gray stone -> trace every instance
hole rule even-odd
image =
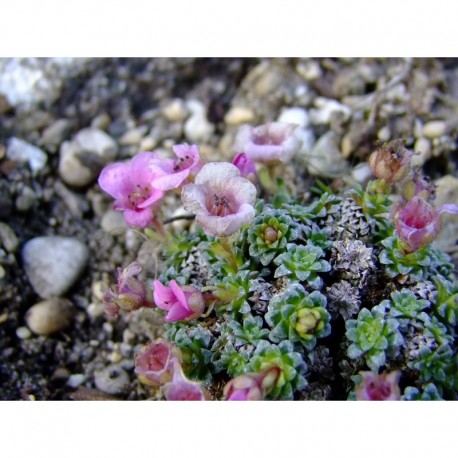
[[[104,231],[109,232],[113,232],[122,231],[128,228],[128,226],[125,220],[124,216],[122,212],[112,210],[108,210],[103,216],[101,222],[101,226]]]
[[[41,335],[47,335],[67,329],[72,324],[74,315],[74,309],[73,305],[69,300],[61,298],[53,298],[38,303],[34,305],[27,311],[25,319],[28,326],[34,333]]]
[[[25,340],[31,337],[31,332],[27,327],[23,326],[16,329],[16,335],[19,339],[24,340]]]
[[[42,141],[45,146],[54,150],[58,146],[60,145],[65,138],[69,132],[71,127],[71,122],[66,119],[59,119],[54,122],[47,128],[43,132],[42,137]]]
[[[15,205],[17,209],[21,212],[25,212],[31,209],[35,202],[37,201],[38,197],[33,189],[28,186],[24,186],[17,197],[15,201]]]
[[[320,137],[309,154],[301,154],[301,157],[305,160],[307,168],[310,174],[319,176],[330,177],[336,177],[345,175],[348,170],[348,164],[343,157],[339,148],[339,136],[332,131],[330,131]]]
[[[13,136],[9,141],[6,154],[8,159],[18,162],[27,162],[31,169],[32,173],[36,174],[43,169],[47,161],[47,154],[39,148]]]
[[[94,379],[96,387],[101,391],[108,394],[120,394],[124,392],[127,387],[129,383],[129,377],[127,373],[123,368],[118,365],[111,365],[107,367],[94,373]]]
[[[19,243],[18,239],[15,233],[12,228],[5,223],[0,222],[0,244],[5,248],[7,252],[13,253],[17,250]]]
[[[289,108],[283,108],[281,113],[277,121],[280,122],[296,124],[300,127],[305,127],[309,126],[310,122],[308,113],[306,109],[299,107],[293,107]]]
[[[22,255],[25,270],[31,284],[37,294],[46,299],[55,296],[63,295],[75,282],[83,270],[89,258],[89,252],[86,246],[77,239],[68,237],[54,236],[36,237],[27,242],[23,248]]]
[[[92,183],[96,178],[103,167],[115,159],[117,151],[117,146],[114,140],[106,133],[96,128],[91,127],[79,131],[72,141],[62,143],[60,150],[59,173],[62,178],[67,184],[78,187],[83,187]]]
[[[71,387],[72,388],[76,388],[81,385],[86,381],[86,376],[83,374],[73,374],[71,375],[70,375],[67,381],[67,385]]]

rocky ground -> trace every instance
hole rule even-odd
[[[408,147],[420,153],[415,160],[437,184],[437,203],[458,202],[458,60],[446,59],[0,59],[0,399],[141,399],[147,396],[133,374],[133,355],[140,346],[161,333],[161,317],[149,309],[111,321],[104,314],[101,298],[104,291],[116,278],[116,269],[138,258],[151,275],[160,267],[160,252],[139,233],[125,226],[122,214],[112,211],[112,202],[95,183],[101,168],[112,161],[128,158],[142,150],[170,151],[173,143],[199,143],[202,153],[211,160],[231,159],[233,138],[240,124],[280,120],[297,123],[304,144],[295,169],[300,176],[314,175],[325,181],[346,179],[363,182],[370,176],[365,161],[377,142],[403,137]],[[457,219],[446,218],[438,244],[458,262]],[[171,200],[169,217],[179,203]]]

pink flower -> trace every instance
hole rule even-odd
[[[435,197],[435,192],[436,186],[426,177],[422,175],[421,169],[415,169],[413,173],[413,177],[407,181],[404,185],[401,193],[403,198],[407,201],[411,200],[413,197],[418,196],[423,198],[429,202],[433,201]]]
[[[202,166],[197,145],[174,145],[173,150],[177,158],[175,159],[153,159],[150,163],[150,168],[156,175],[151,184],[156,188],[164,191],[176,188],[189,181],[190,175],[198,172]]]
[[[288,162],[301,147],[302,141],[293,134],[297,126],[292,124],[277,122],[271,122],[269,123],[255,127],[249,125],[245,125],[240,128],[235,140],[235,151],[244,151],[253,161],[268,162],[275,161]]]
[[[386,374],[375,374],[371,372],[359,372],[363,379],[355,391],[356,395],[356,400],[382,401],[395,400],[400,400],[400,391],[398,383],[400,375],[400,371],[396,371]]]
[[[153,386],[159,386],[172,380],[176,363],[182,364],[182,354],[178,347],[163,339],[159,338],[153,342],[143,347],[135,356],[135,372],[139,375],[139,379],[142,383]]]
[[[113,317],[117,317],[120,309],[128,311],[136,310],[142,307],[155,307],[151,295],[145,284],[136,277],[142,270],[141,265],[136,261],[127,266],[125,269],[118,268],[118,281],[114,291],[110,290],[106,291],[103,297],[103,302],[105,306],[105,310],[108,315]]]
[[[256,187],[248,180],[240,176],[240,172],[237,167],[229,163],[207,163],[197,175],[193,184],[185,185],[182,190],[182,200],[185,209],[196,215],[196,220],[203,228],[207,234],[218,236],[228,236],[234,233],[242,226],[251,223],[255,215],[254,204],[256,197]]]
[[[260,374],[256,373],[250,373],[239,376],[233,379],[226,384],[223,391],[227,400],[247,400],[251,401],[258,400],[262,400],[275,385],[280,374],[280,370],[278,367],[274,366]]]
[[[154,153],[144,152],[133,157],[131,161],[114,163],[109,165],[103,169],[99,177],[98,182],[101,188],[115,199],[114,210],[123,211],[126,220],[131,226],[142,228],[147,227],[153,220],[153,210],[163,196],[163,191],[154,188],[151,183],[156,176],[149,168],[150,161],[155,157]]]
[[[170,281],[170,287],[165,287],[160,281],[155,280],[153,284],[154,290],[154,300],[158,308],[169,311],[165,318],[166,322],[174,322],[184,320],[191,320],[197,318],[203,313],[205,306],[203,295],[196,289],[190,285],[184,286],[179,286],[175,280]]]
[[[176,360],[172,382],[167,383],[164,387],[164,394],[167,401],[203,401],[211,398],[205,389],[203,389],[200,383],[191,381],[185,377],[181,366]]]
[[[254,162],[244,153],[237,153],[233,159],[232,164],[236,166],[239,170],[242,177],[246,178],[254,184],[258,181],[257,173]]]
[[[412,152],[406,149],[402,140],[396,140],[391,142],[385,143],[375,150],[371,155],[369,159],[369,165],[373,173],[377,178],[386,180],[387,182],[392,183],[399,182],[405,178],[411,170],[410,166],[411,158],[415,153]]]
[[[396,209],[394,216],[394,223],[397,235],[407,244],[411,251],[415,251],[421,247],[430,243],[434,240],[440,230],[440,215],[444,212],[458,214],[458,206],[454,204],[446,204],[435,210],[426,200],[419,196],[415,196],[406,204],[402,207]]]

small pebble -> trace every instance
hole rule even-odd
[[[324,97],[317,97],[314,103],[316,107],[315,109],[310,109],[310,117],[312,124],[316,125],[319,124],[328,124],[331,120],[334,113],[338,113],[342,115],[344,120],[347,120],[351,114],[351,109],[347,106],[341,103],[336,100],[323,98]]]
[[[28,310],[26,314],[25,320],[29,328],[35,333],[41,335],[47,335],[64,330],[72,324],[74,315],[74,309],[72,304],[69,300],[61,298],[54,298],[37,303]]]
[[[71,127],[71,122],[66,119],[58,119],[43,131],[42,137],[42,141],[45,146],[53,150],[60,145],[65,138],[69,132]]]
[[[246,123],[251,123],[255,120],[255,115],[253,111],[249,108],[240,106],[233,106],[227,113],[224,118],[225,123],[228,125],[238,125]]]
[[[35,238],[27,242],[22,249],[22,257],[24,264],[24,268],[31,284],[37,294],[46,299],[55,296],[61,296],[71,288],[78,278],[84,269],[89,259],[89,251],[85,244],[75,238],[56,236],[45,236]]]
[[[166,119],[171,122],[181,122],[185,119],[188,114],[188,110],[185,104],[182,99],[174,99],[164,107],[162,111],[163,114]]]
[[[361,162],[354,167],[351,173],[352,177],[357,183],[362,184],[362,185],[367,183],[373,176],[372,171],[367,162]]]
[[[391,131],[389,127],[388,126],[384,126],[378,131],[377,136],[378,140],[385,142],[389,141],[391,137]]]
[[[431,139],[439,137],[445,134],[447,129],[447,125],[445,121],[429,121],[423,125],[423,136]]]
[[[17,249],[19,245],[19,241],[15,233],[12,228],[5,223],[0,222],[0,245],[4,247],[8,253],[14,253]]]
[[[310,122],[309,116],[307,111],[303,108],[297,107],[292,107],[290,108],[283,108],[281,113],[278,119],[278,122],[297,124],[300,127],[305,127],[309,126]]]
[[[143,138],[140,143],[140,150],[143,151],[152,151],[157,145],[157,140],[150,136],[147,136]]]
[[[140,143],[145,132],[145,130],[140,128],[137,128],[129,130],[123,134],[119,140],[119,144],[122,146],[138,146]]]
[[[118,211],[112,210],[108,210],[103,216],[101,222],[101,226],[103,230],[110,233],[113,232],[118,232],[124,230],[128,228],[128,226],[125,220],[123,213]]]
[[[431,141],[427,138],[421,137],[416,140],[414,147],[414,152],[419,153],[413,156],[411,160],[412,166],[423,166],[425,162],[429,160],[432,156]]]
[[[114,140],[106,133],[100,129],[92,128],[87,128],[80,130],[71,142],[63,142],[60,149],[59,168],[59,173],[61,177],[67,184],[77,187],[83,187],[92,183],[98,176],[102,167],[115,159],[117,151],[117,146]]]
[[[108,394],[120,394],[124,392],[128,385],[129,381],[129,377],[126,371],[121,367],[117,365],[112,365],[105,368],[94,373],[94,378],[95,386],[101,391]]]
[[[30,329],[24,326],[16,329],[16,336],[20,339],[25,340],[31,337],[32,334],[31,333]]]
[[[99,129],[104,131],[107,130],[111,122],[111,120],[110,116],[106,113],[102,113],[94,118],[91,123],[91,127]]]
[[[100,303],[90,303],[87,309],[87,312],[90,317],[95,319],[103,316],[105,312],[104,305]]]
[[[67,381],[67,385],[71,387],[72,388],[76,388],[81,385],[86,381],[86,376],[83,374],[71,374]]]
[[[329,131],[320,137],[309,154],[302,155],[306,163],[307,168],[310,174],[329,177],[343,176],[347,172],[348,166],[339,149],[338,136],[333,131]]]
[[[307,81],[311,81],[321,77],[322,71],[319,62],[311,60],[305,63],[299,63],[296,68],[297,73],[301,76]]]
[[[110,353],[110,354],[108,357],[109,361],[114,364],[116,364],[122,361],[123,357],[119,352],[113,351],[115,352]]]
[[[18,162],[27,162],[29,165],[33,174],[37,173],[43,169],[47,162],[47,154],[39,148],[13,136],[9,141],[6,155],[10,160]]]
[[[204,143],[208,141],[213,133],[215,127],[206,119],[206,107],[199,101],[195,100],[191,100],[187,102],[187,108],[191,111],[191,115],[186,122],[184,126],[184,132],[187,139],[194,143]]]
[[[21,212],[26,212],[30,210],[38,199],[38,197],[34,191],[29,186],[24,186],[17,197],[15,201],[15,205],[17,210]]]

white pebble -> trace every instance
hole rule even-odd
[[[233,106],[227,113],[224,118],[225,123],[229,125],[238,125],[246,123],[251,123],[254,121],[255,115],[253,111],[249,108],[240,106]]]
[[[24,340],[30,338],[32,334],[29,328],[23,326],[16,329],[16,336],[21,339]]]
[[[425,123],[423,127],[423,136],[424,136],[431,139],[439,137],[445,134],[447,126],[445,122],[443,121],[431,121],[426,123]]]
[[[173,122],[180,122],[184,120],[188,114],[188,110],[185,104],[182,99],[174,99],[163,108],[162,112],[164,116],[168,121]]]
[[[300,127],[307,127],[310,123],[309,116],[307,112],[304,108],[296,107],[292,107],[290,108],[283,108],[281,113],[278,119],[279,122],[296,124]]]
[[[35,175],[38,172],[43,169],[47,162],[47,154],[39,148],[33,145],[15,137],[13,137],[9,140],[6,154],[7,158],[13,161],[20,162],[27,162]]]

